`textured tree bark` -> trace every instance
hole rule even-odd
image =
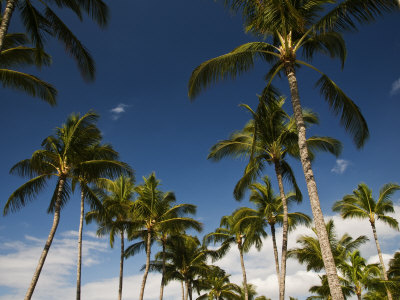
[[[272,237],[273,247],[275,262],[276,269],[277,275],[278,283],[280,283],[280,276],[279,259],[276,240],[275,226],[274,224],[270,224],[271,229],[271,233]],[[279,285],[280,287],[280,284]]]
[[[0,26],[0,53],[3,49],[4,41],[6,34],[7,36],[8,29],[11,19],[16,4],[16,0],[7,0],[5,9],[2,18]]]
[[[385,266],[384,263],[382,254],[379,242],[378,241],[377,233],[376,231],[375,222],[371,221],[370,221],[373,232],[374,237],[376,245],[379,258],[382,272],[383,278],[387,281],[388,279]],[[389,290],[387,288],[387,292],[388,300],[392,300],[393,299],[391,294]]]
[[[77,285],[76,296],[76,300],[80,300],[81,298],[81,275],[82,255],[82,234],[83,228],[84,208],[84,193],[81,189],[81,193],[80,214],[80,221],[79,225],[78,242],[78,252],[77,273]]]
[[[46,242],[33,277],[30,285],[24,299],[26,300],[30,300],[32,296],[38,280],[45,261],[53,240],[56,231],[58,226],[60,217],[61,195],[65,182],[65,178],[61,178],[59,182],[57,197],[55,205],[55,209],[54,213],[53,222],[48,238]]]
[[[246,273],[243,256],[242,242],[238,243],[238,247],[240,255],[240,259],[242,271],[243,279],[243,285],[245,296],[245,300],[248,300],[248,296],[247,281]]]
[[[162,270],[162,276],[160,290],[160,300],[164,299],[163,298],[163,295],[165,276],[166,269],[165,264],[166,264],[165,249],[165,242],[162,238],[162,252],[163,258],[162,256],[163,261]]]
[[[149,270],[150,261],[151,249],[150,250],[151,244],[151,232],[149,229],[147,233],[146,250],[146,264],[145,271],[143,277],[139,299],[139,300],[143,300],[145,286]]]
[[[281,265],[280,271],[279,288],[279,294],[280,292],[279,300],[284,300],[285,294],[285,290],[286,268],[287,253],[288,235],[288,209],[286,196],[284,190],[283,182],[282,173],[281,167],[279,161],[275,161],[275,170],[278,182],[279,190],[283,208],[283,222],[282,231],[283,229],[282,238],[282,242]]]
[[[295,72],[293,63],[287,63],[285,67],[286,75],[288,79],[291,95],[291,99],[297,127],[298,131],[298,141],[300,152],[301,161],[305,178],[313,215],[314,223],[321,248],[322,256],[330,290],[333,300],[344,300],[342,291],[330,245],[323,215],[321,208],[315,180],[312,169],[306,141],[306,128],[303,118],[302,111]]]
[[[119,282],[119,286],[118,299],[121,300],[122,298],[123,279],[123,275],[124,257],[124,232],[122,229],[120,233],[121,235],[121,246],[120,263],[120,267]]]

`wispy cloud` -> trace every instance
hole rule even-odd
[[[337,159],[336,162],[335,166],[331,169],[331,173],[332,172],[339,174],[343,174],[346,170],[350,164],[350,161],[342,159]]]
[[[114,120],[118,120],[120,118],[121,114],[125,113],[127,108],[129,107],[129,105],[121,103],[115,107],[110,110],[110,111],[112,115],[112,119]]]
[[[390,95],[394,95],[400,92],[400,78],[398,79],[392,83],[392,87],[390,93]]]

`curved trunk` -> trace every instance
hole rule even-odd
[[[375,241],[377,249],[381,267],[383,278],[387,281],[388,279],[385,266],[384,263],[382,254],[376,231],[375,223],[370,221]],[[393,299],[391,294],[389,290],[387,288],[387,292],[388,300],[392,300]]]
[[[160,291],[160,300],[164,299],[163,298],[163,294],[165,277],[166,268],[165,263],[166,265],[165,248],[165,242],[163,238],[162,240],[162,275]]]
[[[276,238],[275,230],[275,226],[274,224],[270,224],[271,229],[271,233],[272,237],[273,247],[275,262],[277,275],[278,283],[280,283],[280,276],[279,259],[277,247]],[[279,285],[280,287],[280,284]]]
[[[306,182],[309,197],[315,226],[318,238],[321,248],[322,256],[326,273],[331,294],[333,300],[344,300],[342,291],[330,245],[323,215],[320,204],[316,183],[311,166],[311,163],[306,142],[306,129],[302,113],[302,111],[295,72],[293,63],[288,63],[285,67],[286,75],[288,79],[291,95],[291,99],[298,132],[298,141],[301,161]]]
[[[119,283],[119,288],[118,299],[121,300],[122,298],[123,277],[124,256],[124,232],[125,231],[121,230],[121,247],[120,262],[120,266]]]
[[[77,273],[77,282],[76,299],[79,300],[81,299],[81,275],[82,255],[82,234],[83,228],[84,208],[84,192],[81,190],[80,219],[79,227],[78,240],[78,252]]]
[[[280,292],[279,300],[284,300],[285,292],[286,265],[287,257],[288,232],[288,209],[286,196],[284,190],[283,182],[282,173],[281,167],[279,161],[275,161],[275,170],[278,182],[280,194],[283,210],[283,224],[282,228],[283,232],[282,237],[282,244],[281,263],[279,285],[279,294]]]
[[[53,224],[50,231],[48,238],[46,242],[33,277],[30,285],[24,299],[26,300],[30,300],[32,296],[38,280],[43,266],[45,261],[51,245],[56,231],[58,226],[60,217],[61,195],[65,182],[65,178],[60,178],[57,195],[53,220]]]
[[[7,0],[6,6],[2,18],[0,26],[0,53],[3,49],[3,47],[5,36],[7,35],[8,29],[15,6],[17,1],[15,0]]]
[[[143,300],[145,286],[149,270],[150,262],[151,248],[151,232],[149,229],[147,233],[146,250],[146,265],[140,292],[139,300]]]
[[[243,277],[243,285],[245,297],[245,300],[248,300],[248,296],[247,281],[246,273],[245,268],[243,256],[243,251],[241,243],[238,243],[238,247],[240,255],[240,259],[242,271]]]

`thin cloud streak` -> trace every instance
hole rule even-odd
[[[331,172],[338,174],[343,174],[346,170],[350,164],[350,161],[342,159],[337,159],[336,162],[335,166],[331,169]]]
[[[398,79],[392,83],[392,87],[390,93],[391,97],[392,96],[398,93],[399,91],[400,93],[400,78]]]
[[[112,115],[112,119],[114,120],[118,120],[120,118],[121,114],[125,113],[127,107],[128,109],[129,105],[122,103],[120,103],[115,107],[110,110],[110,111]]]

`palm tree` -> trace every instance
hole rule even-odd
[[[321,92],[335,114],[341,114],[341,122],[352,135],[357,147],[362,147],[369,135],[367,124],[358,107],[327,75],[308,63],[317,53],[340,58],[343,67],[346,56],[345,44],[340,31],[356,29],[358,23],[367,23],[373,21],[383,12],[398,9],[398,2],[394,0],[380,0],[376,1],[354,0],[335,1],[330,0],[312,1],[285,0],[281,1],[265,0],[260,1],[246,0],[224,0],[225,4],[235,10],[242,10],[247,30],[258,35],[272,38],[272,43],[260,42],[248,43],[240,46],[229,53],[204,62],[193,71],[189,83],[189,96],[192,100],[205,88],[215,82],[228,78],[235,78],[253,67],[256,59],[261,59],[272,65],[266,77],[268,81],[267,90],[275,77],[281,73],[288,79],[292,104],[299,136],[298,141],[302,166],[306,182],[315,224],[319,239],[323,249],[323,259],[333,299],[343,299],[341,288],[327,234],[311,163],[306,140],[306,128],[302,112],[296,74],[296,70],[301,66],[307,66],[323,75],[317,82]],[[301,48],[306,61],[299,60]]]
[[[201,224],[191,218],[184,217],[185,214],[194,214],[197,206],[189,204],[181,204],[170,206],[176,201],[174,193],[170,192],[165,193],[157,189],[160,181],[156,179],[154,172],[147,178],[143,177],[144,183],[135,189],[138,195],[137,199],[132,208],[132,223],[137,229],[129,233],[129,238],[132,239],[141,237],[143,241],[132,245],[126,249],[126,257],[132,255],[144,247],[146,251],[146,264],[139,299],[143,300],[145,286],[150,266],[151,248],[152,241],[161,233],[165,234],[172,231],[178,231],[183,228],[193,228],[196,230],[201,230]]]
[[[17,33],[13,34],[8,34],[5,36],[3,46],[0,55],[0,81],[4,87],[8,87],[22,91],[34,97],[37,97],[51,105],[56,105],[56,100],[57,90],[50,84],[31,74],[24,73],[10,68],[26,66],[34,66],[39,67],[51,64],[51,57],[42,51],[35,48],[25,46],[29,42],[25,34]],[[40,51],[42,57],[42,61],[37,61],[36,57]]]
[[[51,36],[57,39],[64,44],[67,53],[73,57],[76,61],[83,77],[88,80],[93,80],[95,73],[95,65],[93,59],[85,47],[55,12],[53,6],[57,9],[62,8],[66,8],[78,17],[79,20],[83,20],[82,13],[84,12],[97,23],[100,27],[104,27],[108,21],[108,6],[101,0],[71,0],[49,1],[38,1],[33,3],[29,0],[7,0],[0,25],[0,52],[3,48],[4,44],[4,38],[8,31],[8,28],[15,8],[20,9],[20,16],[24,26],[36,48],[43,51],[44,42],[47,36]],[[37,53],[37,60],[43,59],[41,53]]]
[[[387,281],[388,279],[377,234],[375,224],[377,220],[380,220],[396,230],[399,230],[399,225],[397,220],[385,214],[394,212],[393,203],[390,199],[394,192],[400,189],[399,185],[391,183],[386,184],[379,190],[379,197],[377,201],[373,198],[371,189],[365,184],[361,182],[353,193],[348,195],[344,196],[342,200],[336,202],[333,207],[334,211],[339,212],[344,219],[351,218],[368,219],[371,225],[379,257],[383,278]],[[388,299],[392,299],[390,292],[388,289]]]
[[[242,105],[252,113],[253,117],[242,130],[232,134],[228,140],[221,141],[212,147],[208,157],[218,161],[221,157],[229,156],[238,157],[242,155],[246,156],[250,156],[250,160],[245,170],[244,175],[235,188],[235,198],[240,199],[243,195],[244,189],[251,183],[264,168],[266,164],[273,165],[278,183],[283,211],[283,239],[282,248],[281,271],[278,276],[280,299],[284,299],[285,291],[286,266],[287,252],[288,220],[288,206],[283,183],[283,178],[286,177],[292,184],[301,200],[301,193],[298,187],[292,170],[286,159],[288,155],[297,158],[299,157],[298,138],[298,133],[294,118],[287,115],[282,108],[284,102],[283,98],[277,99],[271,95],[266,95],[269,99],[267,104],[262,97],[255,113],[248,105]],[[322,137],[314,136],[307,139],[307,144],[310,150],[311,157],[314,157],[316,151],[328,151],[338,156],[342,148],[340,142],[330,137]],[[308,126],[318,123],[318,117],[310,111],[303,110],[303,118]]]
[[[130,176],[121,176],[114,181],[104,178],[98,179],[96,183],[101,188],[96,191],[102,201],[103,206],[91,211],[86,214],[86,222],[89,223],[93,220],[97,220],[99,227],[97,233],[100,237],[108,233],[110,237],[110,246],[113,248],[115,236],[119,234],[121,239],[120,262],[119,284],[118,295],[118,299],[122,300],[123,274],[124,259],[125,253],[125,248],[124,244],[126,228],[128,226],[130,218],[130,212],[133,205],[134,189],[134,178]]]
[[[30,180],[14,191],[7,201],[3,211],[4,215],[16,211],[35,198],[36,195],[46,186],[46,182],[55,176],[57,178],[57,182],[55,190],[49,206],[48,211],[54,213],[53,222],[47,241],[41,255],[40,259],[25,297],[25,300],[31,299],[43,266],[59,223],[60,215],[60,210],[67,201],[70,193],[70,181],[74,178],[76,174],[75,170],[89,170],[96,167],[96,161],[91,160],[87,160],[88,155],[87,151],[93,144],[97,144],[101,137],[100,131],[95,124],[98,118],[97,114],[90,112],[81,117],[79,114],[73,114],[69,116],[65,124],[61,127],[56,129],[55,135],[47,137],[42,143],[42,149],[35,151],[29,159],[22,160],[12,167],[10,173],[30,178]],[[120,171],[120,167],[116,168],[109,168],[107,172],[110,174],[116,174]]]
[[[362,300],[362,295],[363,289],[366,289],[371,282],[376,276],[380,274],[379,268],[374,264],[367,265],[365,260],[360,254],[359,250],[355,250],[355,251],[349,254],[348,257],[349,262],[345,262],[341,263],[339,267],[344,276],[348,281],[348,287],[352,288],[353,292],[357,295],[358,300]]]
[[[302,264],[306,264],[307,271],[313,270],[317,272],[321,271],[324,267],[321,248],[319,240],[315,236],[303,235],[297,238],[297,243],[301,245],[301,247],[290,249],[288,255],[290,257],[295,258]],[[358,248],[358,247],[369,240],[366,236],[360,236],[354,239],[346,233],[339,239],[336,234],[333,220],[330,220],[326,225],[326,229],[328,233],[330,244],[335,261],[335,265],[340,265],[347,258],[348,254]],[[312,228],[313,231],[316,236],[316,229]]]
[[[243,254],[249,251],[252,246],[255,246],[258,251],[262,248],[262,237],[266,238],[267,234],[264,230],[263,220],[259,219],[255,219],[255,222],[248,222],[246,218],[247,208],[239,208],[230,215],[221,218],[220,227],[213,232],[208,234],[204,237],[204,242],[207,246],[210,242],[217,243],[221,243],[220,247],[217,251],[220,257],[226,254],[232,245],[236,245],[239,252],[243,278],[243,284],[245,295],[245,300],[248,300],[247,282],[246,273],[244,262]]]
[[[203,288],[204,289],[209,291],[195,299],[198,300],[225,300],[223,299],[232,300],[240,300],[241,298],[240,291],[240,287],[235,284],[231,283],[229,279],[230,275],[226,274],[225,271],[218,268],[212,268],[205,278],[202,280]],[[244,290],[248,291],[248,288]]]
[[[319,274],[319,277],[321,281],[321,285],[312,286],[308,291],[312,293],[317,295],[310,296],[305,299],[307,300],[317,299],[326,300],[332,300],[332,297],[330,293],[330,289],[328,283],[327,276],[325,275],[320,276]],[[354,295],[354,291],[349,287],[349,283],[344,279],[339,277],[341,284],[341,286],[342,292],[345,298],[350,297]]]
[[[284,215],[283,202],[280,196],[275,195],[268,176],[263,176],[263,183],[254,183],[250,185],[251,194],[250,197],[250,201],[256,205],[256,209],[252,209],[248,208],[243,210],[247,216],[243,218],[248,220],[255,219],[261,219],[262,224],[270,226],[272,239],[275,262],[278,282],[280,282],[283,270],[280,271],[279,264],[279,259],[276,238],[276,224],[282,225],[284,222]],[[288,226],[288,230],[294,230],[298,224],[310,225],[311,220],[307,215],[300,212],[296,212],[292,213],[288,213],[287,220]],[[292,203],[300,200],[297,194],[291,193],[285,196],[288,206]]]
[[[177,280],[181,282],[182,286],[182,300],[192,299],[193,286],[198,292],[204,289],[205,284],[202,278],[207,276],[215,267],[207,265],[207,259],[216,254],[212,251],[208,250],[203,246],[201,244],[197,237],[184,234],[178,235],[169,235],[165,244],[165,250],[156,254],[156,260],[150,264],[151,270],[155,270],[161,272],[165,272],[164,280],[165,286],[169,281]],[[164,265],[164,258],[166,263]]]

